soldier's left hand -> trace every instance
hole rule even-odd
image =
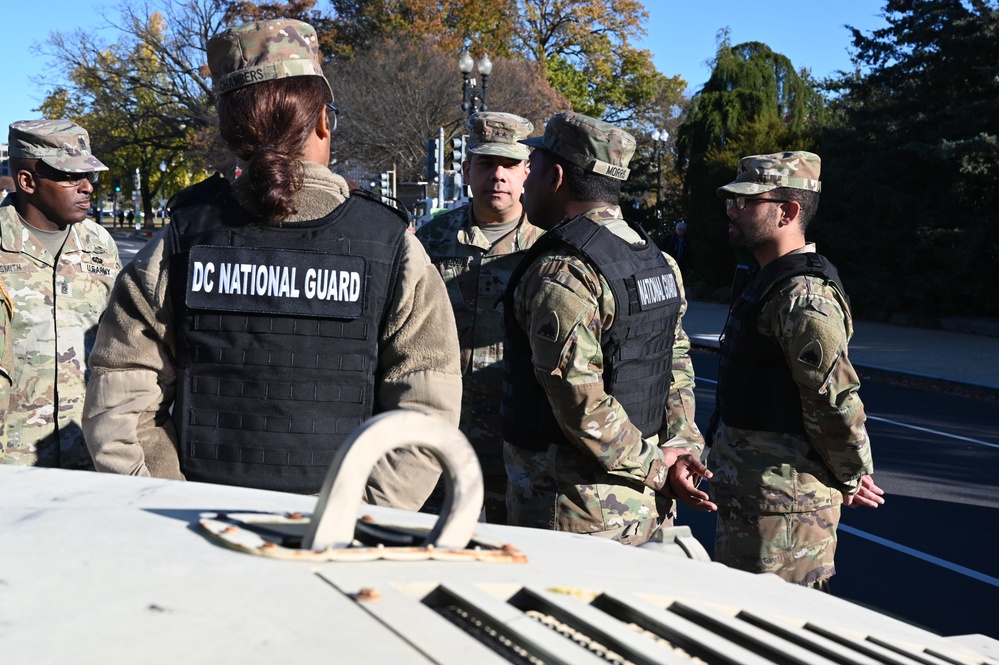
[[[710,501],[710,496],[706,493],[696,488],[701,478],[711,478],[712,473],[695,455],[687,454],[678,458],[668,471],[667,482],[675,498],[692,508],[704,512],[711,512],[717,510],[717,505]]]
[[[844,505],[853,508],[860,506],[875,508],[885,503],[885,499],[883,498],[884,490],[875,484],[870,474],[862,477],[860,489],[854,494],[844,494]]]

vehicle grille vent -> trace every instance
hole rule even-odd
[[[988,662],[959,645],[950,646],[931,636],[925,646],[914,645],[907,633],[906,641],[839,631],[812,624],[802,625],[745,611],[733,615],[696,602],[676,601],[662,605],[628,594],[596,594],[576,590],[505,587],[502,591],[471,585],[440,585],[421,600],[505,660],[517,663],[603,663],[647,665],[695,664],[760,665],[976,665]]]

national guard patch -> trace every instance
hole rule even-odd
[[[189,258],[185,302],[190,309],[354,319],[362,316],[366,299],[366,260],[363,256],[268,248],[224,247],[199,245],[191,248]]]

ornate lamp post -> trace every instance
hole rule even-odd
[[[487,81],[492,69],[492,63],[488,55],[484,55],[476,64],[466,50],[461,56],[458,63],[463,78],[462,93],[462,109],[467,112],[470,118],[475,112],[488,110],[486,105]],[[473,68],[477,68],[477,72],[481,75],[481,88],[476,79],[471,77]]]
[[[654,129],[652,135],[654,153],[657,160],[657,188],[656,211],[656,217],[661,223],[662,217],[662,156],[666,149],[666,143],[670,133],[665,130]]]

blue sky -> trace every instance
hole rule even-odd
[[[732,44],[748,41],[760,41],[789,57],[796,68],[807,67],[819,79],[850,66],[849,56],[850,34],[843,26],[848,23],[865,32],[884,26],[881,0],[807,0],[790,5],[777,3],[773,11],[766,11],[767,4],[742,0],[645,0],[649,16],[648,33],[642,45],[653,53],[655,66],[666,75],[681,74],[694,93],[707,80],[710,70],[707,62],[714,56],[718,31],[726,27],[730,28]],[[0,61],[6,64],[3,91],[0,95],[0,140],[6,139],[6,127],[13,121],[38,117],[31,109],[38,107],[47,90],[57,83],[57,79],[47,73],[47,58],[31,45],[44,42],[51,31],[71,32],[77,28],[92,29],[104,23],[97,11],[112,4],[106,0],[45,0],[41,2],[8,2],[4,10],[4,38],[0,43]]]

